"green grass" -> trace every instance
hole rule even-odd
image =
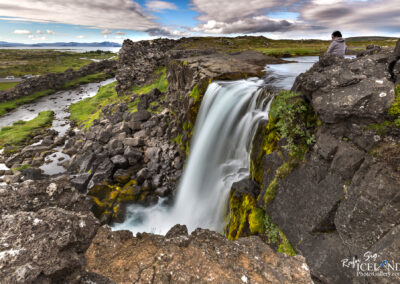
[[[58,73],[63,72],[70,68],[76,70],[92,62],[91,59],[107,59],[115,55],[114,53],[106,52],[87,52],[83,53],[69,52],[64,52],[52,50],[18,50],[8,49],[6,50],[0,50],[0,77],[13,76],[21,76],[30,74],[33,75],[42,75],[48,73]]]
[[[115,89],[117,82],[115,82],[102,87],[101,87],[96,95],[90,98],[87,98],[76,103],[70,106],[70,119],[75,122],[79,125],[84,127],[89,128],[93,121],[99,118],[101,113],[101,108],[105,106],[118,100],[118,95]]]
[[[108,78],[110,78],[107,75],[102,72],[99,73],[93,74],[92,74],[70,81],[64,84],[63,88],[66,89],[74,87],[79,85],[106,80]]]
[[[78,126],[87,129],[92,125],[93,121],[100,118],[102,114],[102,108],[107,105],[124,101],[129,102],[128,106],[131,113],[137,111],[137,106],[140,100],[137,98],[132,102],[130,102],[131,93],[124,96],[118,96],[118,95],[115,89],[117,82],[115,82],[102,87],[101,87],[96,95],[90,98],[88,98],[71,105],[69,109],[70,111],[70,119],[78,124]],[[168,87],[168,82],[166,78],[166,68],[162,67],[156,71],[155,75],[157,75],[153,82],[147,85],[140,87],[135,87],[131,88],[132,94],[142,95],[148,93],[154,88],[158,88],[161,92],[165,92]],[[155,112],[156,112],[162,107],[160,106]],[[155,106],[154,103],[149,106]]]
[[[163,68],[159,68],[156,72],[156,75],[158,75],[158,79],[157,77],[151,84],[145,86],[139,87],[135,86],[131,88],[131,92],[139,95],[149,93],[152,89],[156,88],[163,92],[167,91],[168,87],[168,82],[166,78],[166,67],[161,67]]]
[[[318,55],[325,53],[331,41],[317,40],[289,40],[285,39],[279,40],[274,40],[260,36],[259,37],[247,36],[242,36],[234,38],[210,37],[195,37],[178,44],[174,49],[188,49],[203,50],[212,49],[221,52],[234,52],[248,50],[253,50],[263,52],[267,55],[278,57],[281,57],[285,55],[295,56]],[[396,42],[396,39],[377,39],[373,40],[353,39],[347,42],[348,47],[351,49],[363,49],[368,45],[373,44],[383,46],[395,46]]]
[[[17,85],[19,83],[17,82],[3,82],[5,83],[0,83],[0,90],[7,90]]]
[[[29,103],[41,97],[51,94],[55,92],[55,90],[49,89],[50,90],[40,91],[36,92],[30,95],[19,98],[12,101],[4,102],[0,103],[0,116],[1,116],[10,111],[17,108],[19,106],[23,104]]]
[[[36,131],[37,131],[50,126],[53,120],[54,112],[52,111],[44,111],[39,113],[37,117],[31,120],[27,121],[19,121],[15,122],[12,126],[8,126],[4,127],[0,130],[0,147],[4,147],[5,145],[9,145],[18,146],[24,143],[35,135]]]

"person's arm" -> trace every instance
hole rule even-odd
[[[332,52],[334,48],[335,44],[335,43],[336,42],[332,41],[326,53],[327,54],[333,53]]]

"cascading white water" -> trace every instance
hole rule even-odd
[[[190,232],[199,227],[222,231],[228,196],[232,184],[249,175],[249,160],[252,140],[258,124],[261,119],[268,119],[268,113],[271,100],[260,98],[264,81],[257,79],[250,79],[230,82],[215,82],[210,84],[203,99],[196,123],[190,149],[190,153],[178,190],[175,202],[171,208],[162,204],[162,199],[156,206],[146,207],[135,205],[130,205],[127,210],[125,223],[113,225],[115,230],[126,229],[136,232],[150,232],[164,235],[174,224],[185,224]]]

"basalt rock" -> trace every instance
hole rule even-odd
[[[297,78],[292,90],[300,93],[307,99],[319,116],[321,122],[315,135],[316,141],[298,165],[276,180],[274,195],[267,203],[259,202],[274,223],[281,229],[296,251],[305,257],[315,281],[323,283],[386,283],[400,281],[395,277],[358,278],[356,269],[343,264],[346,260],[357,259],[361,262],[366,262],[365,255],[370,251],[379,254],[380,259],[389,259],[397,261],[400,257],[398,246],[398,228],[400,224],[399,205],[400,173],[398,169],[400,153],[396,148],[400,141],[400,132],[388,112],[395,99],[394,84],[389,71],[390,63],[395,54],[385,49],[351,59],[328,56],[323,57],[308,71]],[[272,181],[264,174],[274,172],[284,161],[283,156],[276,151],[263,157],[263,182],[259,187],[266,188]],[[256,138],[254,147],[257,149],[262,140]]]
[[[151,234],[139,234],[134,238],[131,232],[125,231],[111,232],[110,228],[106,227],[101,228],[86,254],[87,262],[86,270],[101,274],[118,283],[130,283],[134,282],[147,283],[273,283],[312,283],[308,267],[301,256],[289,257],[283,254],[277,254],[256,236],[240,239],[234,242],[229,241],[219,234],[208,230],[198,229],[189,236],[185,226],[177,225],[169,231],[165,237]]]
[[[63,176],[51,181],[36,181],[28,180],[22,183],[11,186],[0,186],[0,210],[2,217],[0,221],[0,228],[2,233],[0,251],[0,274],[1,282],[8,283],[80,283],[81,276],[83,275],[84,253],[96,233],[99,223],[88,209],[88,203],[85,197],[69,184],[67,177]]]

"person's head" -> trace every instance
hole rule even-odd
[[[343,36],[342,35],[340,31],[334,31],[332,34],[332,39],[338,38]]]

